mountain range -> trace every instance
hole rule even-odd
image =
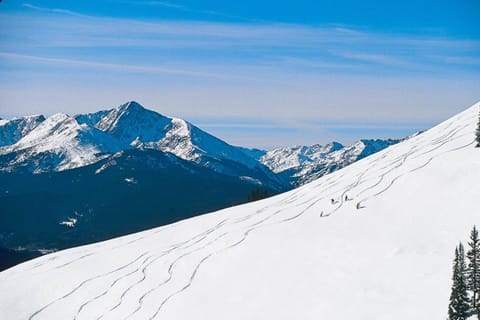
[[[0,172],[27,172],[34,173],[57,172],[86,166],[110,157],[118,152],[135,149],[140,150],[155,150],[170,153],[184,160],[192,161],[219,173],[244,178],[277,190],[284,190],[289,187],[303,184],[399,142],[401,140],[361,140],[350,146],[344,146],[337,142],[333,142],[324,146],[320,145],[283,147],[269,151],[232,146],[182,119],[170,118],[144,108],[136,102],[132,101],[113,109],[73,116],[59,113],[46,118],[42,115],[17,118],[10,120],[0,120]]]
[[[132,100],[118,107],[93,113],[71,116],[60,113],[47,117],[39,115],[0,121],[0,205],[2,209],[0,216],[0,246],[12,259],[2,259],[6,268],[23,257],[98,241],[154,227],[252,200],[260,194],[277,194],[314,180],[396,143],[401,140],[361,140],[350,146],[344,146],[336,142],[324,145],[286,147],[268,151],[232,146],[182,119],[168,117],[147,109]]]
[[[403,140],[399,139],[389,139],[383,140],[379,139],[371,140],[364,139],[356,142],[353,145],[345,146],[337,142],[333,142],[323,146],[318,144],[310,146],[295,146],[278,148],[270,151],[254,150],[250,154],[260,162],[266,166],[283,179],[289,182],[292,187],[296,187],[315,180],[324,175],[342,168],[352,163],[384,149]]]
[[[261,164],[243,153],[242,151],[203,131],[182,119],[170,118],[144,108],[136,102],[129,102],[117,108],[89,114],[70,116],[59,113],[46,118],[39,116],[0,122],[0,136],[6,136],[5,141],[0,149],[0,170],[10,172],[30,172],[37,173],[62,171],[82,167],[99,161],[121,151],[135,149],[143,150],[148,149],[171,153],[182,159],[195,162],[214,171],[229,175],[242,176],[239,172],[245,172],[249,178],[256,179],[261,178],[266,184],[278,189],[282,187],[277,177]],[[235,167],[230,167],[233,162]]]

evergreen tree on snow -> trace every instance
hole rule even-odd
[[[448,311],[449,320],[466,320],[469,308],[469,302],[467,290],[466,273],[466,268],[464,248],[461,242],[455,250],[455,255],[453,267],[453,276],[452,278],[453,282]]]
[[[476,147],[480,147],[480,113],[479,111],[479,116],[476,132],[476,140],[477,144]]]
[[[248,196],[247,201],[250,202],[259,200],[264,199],[269,197],[269,194],[267,190],[261,190],[261,189],[257,187],[255,190],[251,191],[249,195]]]
[[[468,262],[467,275],[467,282],[468,288],[472,294],[471,305],[472,309],[478,312],[480,308],[480,245],[480,241],[478,231],[474,225],[470,235],[470,240],[468,243],[469,249],[467,253]]]

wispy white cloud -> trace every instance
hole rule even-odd
[[[117,60],[111,63],[122,65],[137,59],[132,50],[146,57],[143,62],[152,69],[162,68],[161,60],[178,66],[185,65],[194,70],[202,69],[206,66],[225,70],[248,66],[250,72],[263,73],[267,67],[270,71],[290,72],[292,68],[303,68],[303,72],[321,72],[325,70],[343,72],[362,72],[367,74],[373,71],[405,73],[412,72],[449,72],[449,66],[456,60],[461,61],[465,72],[473,72],[467,69],[469,65],[477,66],[474,60],[467,58],[480,52],[480,42],[468,40],[446,39],[376,33],[344,26],[319,27],[302,25],[271,23],[230,23],[195,21],[145,21],[117,18],[88,16],[62,9],[43,8],[25,4],[30,9],[48,13],[39,15],[12,15],[0,14],[0,19],[9,25],[15,26],[14,36],[4,28],[0,33],[5,39],[2,46],[5,51],[48,58],[48,51],[55,52],[68,52],[59,58],[74,60],[87,60],[91,63],[95,63],[99,54],[115,56]],[[96,50],[96,54],[87,58],[79,56],[73,48]],[[439,59],[430,59],[435,55]]]
[[[338,45],[343,46],[369,45],[373,48],[408,48],[412,50],[429,48],[434,49],[445,48],[480,49],[480,41],[442,38],[396,34],[384,34],[342,26],[326,26],[320,27],[304,25],[269,22],[241,22],[234,23],[199,21],[174,21],[170,20],[144,21],[125,18],[100,17],[86,15],[65,9],[41,7],[25,3],[24,6],[35,10],[59,15],[55,20],[45,16],[37,17],[23,17],[2,15],[2,18],[11,20],[19,24],[38,21],[49,21],[49,28],[65,27],[69,30],[79,28],[84,32],[83,39],[93,41],[98,40],[98,34],[103,35],[105,40],[109,40],[108,35],[117,40],[122,36],[128,39],[139,36],[143,40],[148,38],[154,46],[157,40],[170,36],[181,37],[191,40],[194,46],[199,45],[195,38],[206,38],[208,44],[216,44],[220,46],[227,44],[240,46],[245,45],[258,45],[262,47],[270,46],[312,49],[330,48]],[[174,3],[159,1],[135,1],[135,3],[147,3],[184,8],[188,8]],[[65,41],[57,45],[79,45],[77,39],[61,39]],[[82,20],[62,19],[61,15],[65,15],[91,19],[87,23]],[[201,10],[213,14],[223,15],[223,13],[210,10]],[[182,45],[186,44],[182,41],[177,41]],[[144,45],[148,46],[147,40]]]
[[[78,17],[89,17],[88,15],[84,15],[74,11],[64,9],[56,8],[50,8],[42,7],[27,3],[23,3],[22,6],[33,10],[38,11],[50,13],[61,14]]]
[[[187,76],[198,77],[225,78],[225,75],[204,72],[169,68],[156,66],[146,66],[127,64],[106,63],[90,61],[69,59],[37,56],[20,54],[5,52],[0,52],[0,57],[25,61],[46,63],[53,64],[65,64],[70,66],[85,67],[96,69],[104,69],[123,72],[129,72],[152,73],[156,74],[160,73]]]
[[[480,66],[480,57],[476,56],[477,57],[467,56],[432,56],[431,58],[436,60],[440,62],[451,64],[466,65],[476,66]]]
[[[170,8],[181,9],[186,9],[188,8],[184,5],[173,2],[167,1],[144,1],[140,0],[136,1],[137,0],[133,1],[123,1],[121,2],[126,3],[132,5],[154,6],[158,6]]]
[[[344,58],[363,62],[379,64],[383,65],[396,66],[412,66],[412,63],[408,63],[405,59],[400,57],[396,57],[392,55],[380,54],[376,53],[374,54],[370,53],[358,52],[350,52],[343,51],[339,52],[334,52],[333,54],[337,55]]]
[[[258,22],[265,21],[263,20],[253,19],[246,17],[227,13],[209,9],[199,8],[184,5],[173,2],[163,1],[121,1],[124,3],[135,6],[157,6],[168,8],[176,9],[180,11],[199,14],[205,16],[213,16],[220,17],[242,21]]]

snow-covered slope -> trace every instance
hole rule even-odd
[[[55,171],[60,171],[87,165],[95,162],[105,157],[105,152],[113,152],[120,148],[116,145],[116,141],[101,131],[76,122],[73,118],[65,114],[59,113],[50,117],[43,121],[14,144],[9,146],[0,147],[0,155],[11,155],[12,157],[10,162],[2,166],[1,171],[12,171],[21,168],[34,172]]]
[[[10,120],[0,119],[0,147],[14,144],[35,128],[42,122],[46,119],[40,115],[31,116],[16,118]]]
[[[315,180],[322,176],[344,167],[363,158],[386,148],[391,145],[398,143],[401,140],[395,140],[391,139],[385,140],[368,140],[364,139],[358,141],[350,146],[344,146],[337,142],[333,142],[324,146],[318,144],[310,146],[299,146],[285,147],[272,150],[258,157],[258,160],[268,167],[274,172],[282,176],[290,182],[292,186],[298,186]]]
[[[373,155],[297,189],[265,200],[223,210],[163,227],[104,242],[47,255],[0,273],[0,318],[5,319],[231,319],[373,319],[406,320],[445,319],[449,294],[453,251],[459,240],[465,240],[472,226],[480,223],[478,200],[480,196],[480,149],[474,147],[474,134],[480,103],[426,132]],[[354,200],[344,202],[345,195]],[[331,197],[339,202],[331,205]]]

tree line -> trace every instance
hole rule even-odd
[[[450,300],[448,310],[448,320],[464,320],[476,313],[479,320],[480,318],[480,241],[477,228],[474,226],[470,234],[470,238],[468,244],[467,253],[461,241],[455,249],[455,255],[453,263],[453,274],[452,278],[453,282],[451,290]]]
[[[257,188],[253,190],[249,193],[247,198],[247,202],[251,202],[263,199],[270,197],[268,190],[264,190],[257,187]]]
[[[476,147],[480,147],[480,113],[479,111],[479,115],[478,122],[476,132],[476,140],[477,144]]]

